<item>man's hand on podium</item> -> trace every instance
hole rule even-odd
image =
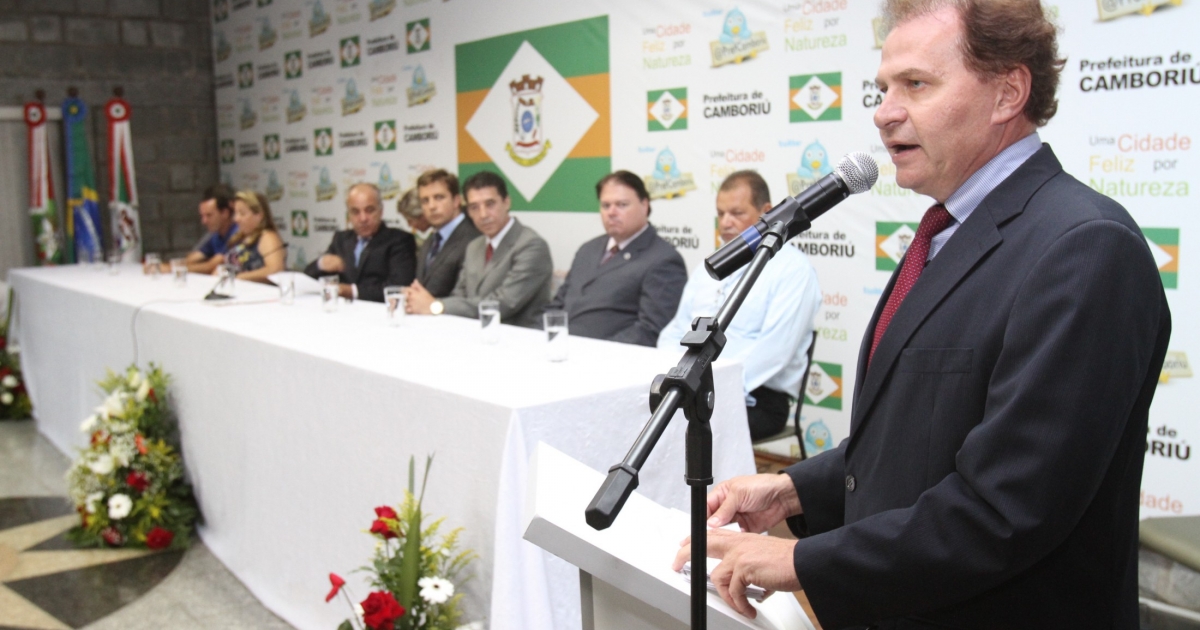
[[[711,579],[723,600],[740,613],[750,618],[757,616],[745,594],[746,586],[753,583],[770,591],[795,592],[801,590],[793,564],[793,549],[797,541],[759,535],[789,516],[802,513],[800,500],[788,475],[761,474],[734,478],[717,485],[707,496],[708,526],[718,528],[735,521],[742,529],[742,533],[720,529],[709,529],[706,556],[723,560],[712,573]],[[690,537],[682,542],[673,565],[676,572],[690,559]]]
[[[721,529],[710,529],[707,534],[707,556],[720,559],[721,563],[712,571],[711,579],[722,599],[742,615],[752,619],[756,617],[757,612],[749,602],[745,592],[748,585],[753,584],[769,591],[795,592],[801,590],[793,564],[793,551],[796,541],[750,533],[742,533]],[[677,572],[690,557],[690,537],[683,541],[673,566]]]
[[[722,527],[731,522],[736,522],[744,532],[763,533],[789,516],[801,514],[802,508],[794,486],[787,475],[775,474],[761,474],[734,478],[723,482],[714,487],[707,497],[708,526],[713,528]]]

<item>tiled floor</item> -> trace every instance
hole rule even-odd
[[[170,629],[288,629],[288,625],[259,604],[252,594],[212,555],[198,538],[187,552],[154,554],[103,550],[74,550],[61,534],[75,522],[66,500],[64,474],[70,461],[39,435],[31,421],[0,422],[0,630],[12,628],[114,630]]]

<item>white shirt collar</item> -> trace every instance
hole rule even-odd
[[[628,245],[642,235],[649,227],[649,223],[647,223],[633,235],[621,242],[616,242],[614,238],[611,235],[606,246],[605,251],[610,251],[615,244],[617,246],[619,251],[625,250]]]
[[[494,251],[498,249],[500,244],[506,235],[511,229],[515,222],[515,217],[511,217],[503,228],[493,237],[488,240],[488,242],[492,247]]]

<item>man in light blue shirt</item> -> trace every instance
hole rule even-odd
[[[720,358],[737,360],[743,363],[747,411],[752,441],[779,433],[787,423],[790,397],[796,396],[808,367],[806,354],[821,296],[816,273],[804,254],[794,246],[785,245],[766,267],[726,332],[727,342]],[[767,184],[756,171],[739,171],[728,176],[719,189],[716,202],[721,240],[727,242],[755,223],[772,207]],[[744,272],[744,268],[724,280],[713,280],[701,265],[692,272],[686,285],[675,318],[659,333],[658,348],[679,348],[679,341],[690,329],[693,318],[713,316]]]

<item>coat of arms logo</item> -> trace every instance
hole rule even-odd
[[[512,142],[506,145],[506,150],[513,161],[522,166],[533,166],[540,162],[551,147],[550,141],[544,137],[541,117],[543,97],[542,91],[543,77],[532,78],[526,73],[521,79],[510,82],[512,111],[513,115],[513,131]]]

